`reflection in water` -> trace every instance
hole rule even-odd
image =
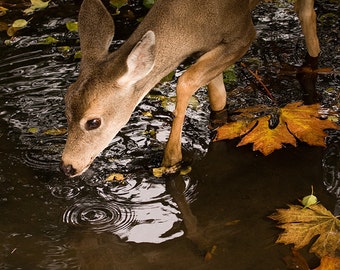
[[[200,269],[201,260],[189,244],[188,250],[183,234],[201,249],[208,247],[211,239],[205,239],[203,235],[211,237],[214,244],[218,238],[225,238],[225,220],[221,217],[221,225],[213,218],[222,214],[212,206],[230,203],[232,209],[246,221],[251,215],[256,223],[274,208],[302,195],[296,191],[304,187],[289,182],[297,174],[303,178],[300,167],[293,167],[294,172],[281,181],[279,174],[289,171],[290,163],[276,171],[277,165],[283,161],[275,159],[275,155],[266,159],[264,168],[274,167],[249,191],[261,189],[263,196],[254,196],[253,201],[241,208],[239,204],[248,200],[247,195],[239,196],[241,188],[247,190],[248,182],[242,180],[245,166],[249,170],[252,181],[262,173],[251,165],[263,159],[260,155],[253,159],[247,148],[238,149],[233,155],[239,161],[232,163],[234,173],[227,177],[237,193],[221,190],[224,181],[206,187],[199,199],[209,198],[195,208],[201,222],[209,220],[214,232],[209,234],[205,225],[203,233],[189,205],[196,200],[199,177],[180,176],[166,180],[154,178],[149,172],[150,168],[159,166],[164,145],[170,130],[175,86],[174,81],[157,86],[151,96],[147,96],[137,108],[128,124],[95,162],[84,178],[68,180],[61,177],[57,170],[66,135],[46,135],[44,131],[56,128],[66,128],[63,98],[66,88],[76,79],[78,62],[59,53],[55,45],[37,45],[38,35],[50,35],[67,39],[64,17],[51,20],[45,13],[47,9],[37,12],[48,26],[50,22],[60,24],[56,34],[54,27],[41,27],[34,35],[29,28],[15,38],[11,46],[0,46],[0,166],[0,207],[2,215],[0,219],[0,269],[97,269],[100,263],[106,269],[122,266],[121,269],[147,269],[156,262],[162,262],[157,269],[164,269],[164,263],[174,263],[179,268],[183,265],[189,265],[194,269]],[[300,29],[292,13],[283,12],[273,7],[273,14],[267,6],[257,9],[254,19],[257,23],[258,37],[245,59],[254,64],[258,63],[258,68],[269,83],[273,77],[272,89],[278,97],[288,102],[302,98],[300,88],[291,77],[277,79],[276,71],[283,62],[293,65],[303,58],[304,50]],[[183,134],[184,147],[193,151],[189,154],[194,161],[207,151],[210,133],[207,129],[208,105],[205,90],[201,88],[196,95],[199,105],[189,107]],[[338,198],[338,203],[335,213],[339,214],[339,146],[338,133],[333,133],[323,158],[324,183],[328,191]],[[326,101],[327,106],[338,104],[339,76],[319,76],[316,89]],[[320,26],[324,42],[321,66],[336,66],[337,59],[335,55],[338,42],[336,31]],[[236,236],[227,247],[228,254],[235,254],[251,261],[248,265],[253,265],[253,259],[259,259],[257,241],[264,241],[258,238],[238,243]],[[267,190],[264,181],[269,181],[274,177],[280,185],[284,182],[292,185],[283,196],[280,188],[273,200],[268,202],[267,198],[273,191]],[[265,102],[262,93],[243,94],[235,105]],[[103,180],[114,171],[125,175],[125,184],[107,183]],[[233,151],[228,150],[215,154],[216,159],[211,163],[219,166],[218,172],[224,174],[226,165],[219,162]],[[67,16],[65,8],[56,13],[60,1],[51,8],[51,13]],[[255,215],[260,208],[254,201],[260,202],[266,200],[263,206],[266,213]],[[201,174],[214,175],[211,168],[202,168]],[[130,242],[159,243],[159,245],[141,244],[136,245]],[[220,265],[228,265],[221,252]],[[165,109],[161,100],[164,96],[169,102]],[[243,85],[250,83],[241,77],[238,84]],[[300,160],[306,159],[308,167],[308,154],[301,154]],[[153,117],[144,117],[144,112],[151,112]],[[252,223],[243,231],[251,232]],[[271,226],[266,238],[271,238],[272,230]],[[74,40],[74,51],[80,45]],[[318,11],[329,7],[321,4]],[[32,28],[40,19],[31,21]],[[114,47],[123,41],[114,41]],[[117,235],[125,241],[116,240]],[[37,129],[36,134],[28,129]],[[181,67],[175,74],[182,72]],[[217,174],[211,180],[219,178]],[[252,161],[243,163],[245,159]]]
[[[335,196],[337,200],[334,212],[335,217],[336,216],[340,215],[340,141],[339,137],[340,131],[331,131],[331,135],[328,139],[327,147],[324,153],[322,162],[323,168],[323,181],[326,188],[328,192]]]
[[[193,183],[188,176],[182,177],[182,182],[183,186],[181,196],[181,203],[178,202],[177,197],[171,197],[166,188],[166,183],[162,180],[152,177],[148,173],[144,173],[135,177],[131,177],[125,180],[125,184],[107,183],[98,184],[92,187],[92,192],[96,192],[95,199],[89,196],[81,198],[66,210],[63,217],[63,221],[75,227],[80,227],[99,232],[110,232],[127,241],[141,243],[160,243],[184,235],[180,225],[182,221],[181,215],[183,202],[188,205],[187,201],[192,202],[195,198],[196,183]],[[102,197],[102,201],[97,199]]]

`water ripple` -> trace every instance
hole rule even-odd
[[[63,221],[68,224],[76,227],[80,227],[93,230],[97,232],[111,232],[117,234],[121,236],[125,236],[126,232],[132,225],[135,221],[135,215],[131,208],[129,208],[124,205],[114,202],[87,201],[85,202],[78,202],[74,204],[66,210],[63,216]]]

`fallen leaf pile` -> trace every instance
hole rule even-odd
[[[269,155],[274,151],[282,148],[286,144],[297,145],[297,139],[310,145],[319,146],[325,146],[325,138],[327,135],[324,130],[327,129],[340,129],[337,124],[327,119],[321,120],[319,112],[320,104],[302,105],[302,102],[295,102],[289,104],[282,108],[273,108],[260,106],[238,110],[239,115],[236,117],[236,121],[228,123],[218,128],[215,141],[227,139],[233,139],[241,136],[242,138],[238,146],[242,146],[253,142],[253,150],[259,150],[265,155]],[[258,117],[254,116],[256,113],[261,115]]]

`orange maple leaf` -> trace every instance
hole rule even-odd
[[[319,266],[313,270],[340,270],[340,258],[338,257],[333,257],[325,256],[321,258],[321,261],[320,266]]]
[[[318,119],[320,118],[319,112],[320,104],[304,105],[300,102],[295,102],[288,105],[281,109],[283,121],[285,121],[290,132],[298,139],[311,145],[320,146],[325,146],[325,137],[328,135],[323,131],[326,129],[335,129],[339,128],[336,124],[330,121]]]
[[[284,144],[290,144],[296,147],[296,138],[311,145],[320,146],[325,146],[325,137],[328,135],[323,131],[326,129],[339,129],[339,126],[329,120],[321,120],[319,114],[320,104],[306,105],[302,105],[302,102],[294,102],[281,109],[264,107],[259,106],[254,108],[249,108],[240,110],[240,114],[235,122],[228,123],[218,129],[214,141],[226,139],[232,139],[243,136],[238,146],[245,145],[249,143],[253,143],[253,151],[258,150],[267,155],[278,149],[282,148]],[[279,116],[278,122],[272,128],[269,123],[273,114]],[[256,119],[251,119],[251,116],[257,113],[262,113],[263,116]]]
[[[274,151],[282,148],[283,144],[290,144],[296,147],[296,141],[293,135],[288,131],[286,126],[284,122],[280,119],[279,123],[276,128],[272,129],[268,128],[268,122],[271,117],[267,115],[258,119],[253,121],[257,122],[257,126],[253,130],[243,137],[241,141],[237,146],[241,146],[245,145],[249,143],[253,143],[253,151],[257,150],[261,151],[264,155],[268,155]]]

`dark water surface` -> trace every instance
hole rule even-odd
[[[274,244],[280,230],[275,228],[275,223],[266,218],[278,208],[282,208],[311,193],[311,185],[320,202],[333,212],[340,214],[339,151],[339,133],[332,132],[326,149],[299,144],[297,148],[289,147],[265,157],[261,154],[252,151],[250,146],[236,147],[237,141],[211,143],[211,134],[207,129],[209,113],[206,90],[201,88],[192,100],[184,129],[183,142],[186,154],[191,161],[192,171],[188,175],[157,178],[152,175],[152,168],[160,166],[163,148],[170,130],[172,115],[175,80],[158,85],[137,108],[128,124],[94,163],[84,176],[74,179],[67,179],[57,170],[66,135],[45,133],[66,128],[63,98],[68,85],[77,79],[79,63],[72,55],[79,47],[76,34],[67,32],[65,22],[76,19],[79,6],[71,1],[54,1],[47,9],[35,12],[28,28],[20,30],[8,46],[2,45],[7,35],[1,31],[0,61],[0,269],[260,269],[288,269],[282,258],[290,253],[289,247]],[[280,104],[301,100],[304,96],[294,75],[277,75],[283,65],[301,65],[305,54],[304,41],[296,18],[289,4],[283,3],[279,9],[277,3],[259,6],[253,14],[259,36],[243,60],[258,69]],[[337,6],[328,2],[317,6],[317,15],[332,14],[318,24],[322,51],[319,66],[339,69],[339,51]],[[318,75],[316,89],[325,108],[338,109],[339,74]],[[230,108],[260,103],[271,104],[269,98],[259,89],[245,94],[240,91],[230,91]],[[112,50],[119,46],[134,27],[135,19],[126,16],[117,17],[120,31],[113,43]],[[237,64],[235,68],[239,79],[237,85],[244,86],[252,83]],[[104,181],[112,173],[123,173],[126,179],[122,183]],[[60,41],[55,45],[40,45],[37,41],[52,35]],[[203,259],[205,252],[214,246],[216,250],[212,259],[206,263]],[[13,8],[12,12],[4,16],[4,21],[17,19],[20,13]],[[138,4],[130,7],[137,15],[144,13]],[[318,261],[315,257],[306,255],[314,268]],[[59,47],[69,45],[71,52],[61,52]],[[176,72],[176,78],[184,71],[182,66]],[[143,112],[153,112],[151,118]]]

